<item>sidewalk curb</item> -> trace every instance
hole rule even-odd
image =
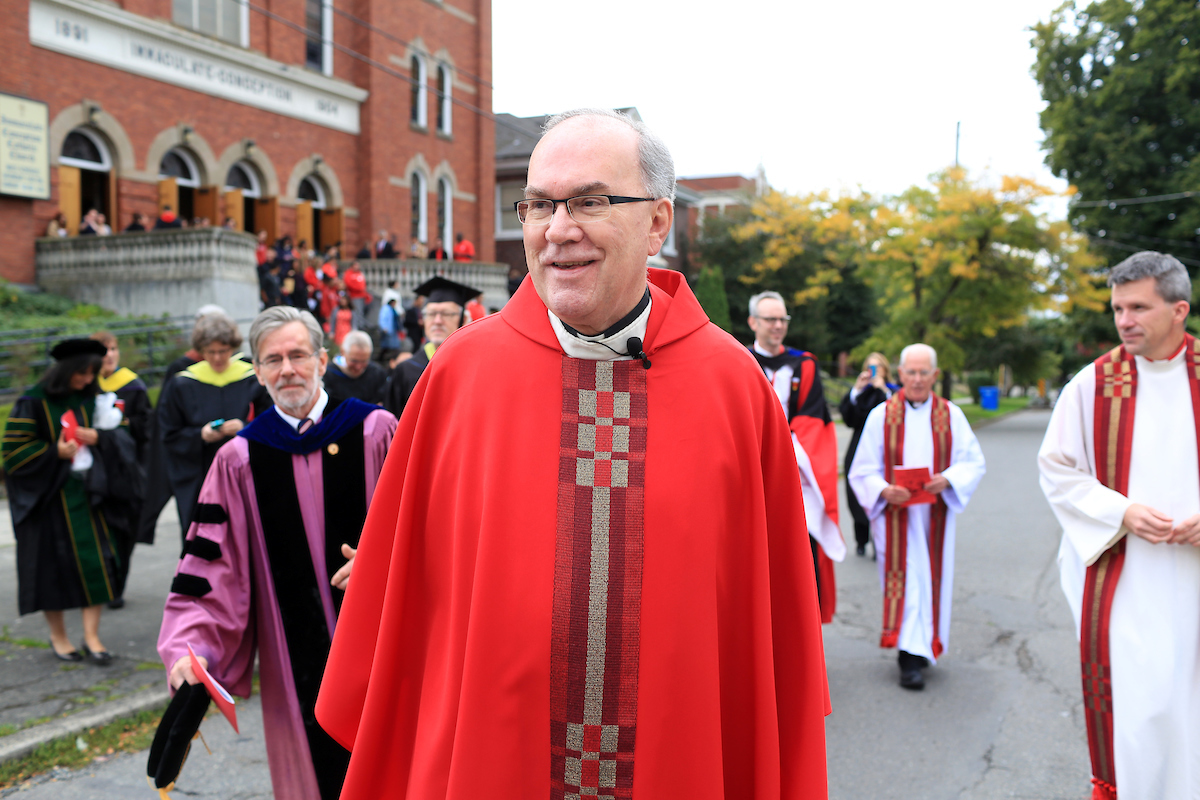
[[[164,687],[145,690],[105,704],[91,710],[61,718],[0,738],[0,764],[26,756],[41,745],[65,737],[77,734],[90,728],[105,725],[123,717],[131,716],[143,711],[165,706],[169,701],[169,693]]]

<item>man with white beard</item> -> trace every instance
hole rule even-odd
[[[234,695],[249,697],[256,649],[259,657],[265,737],[275,796],[306,800],[331,800],[339,795],[350,755],[321,729],[314,717],[315,701],[363,522],[397,422],[388,411],[354,398],[332,399],[321,385],[328,361],[320,326],[309,312],[281,305],[261,312],[250,327],[249,340],[255,372],[275,403],[220,449],[205,479],[179,566],[167,600],[158,645],[173,690],[203,691],[189,661],[188,644],[211,675]]]

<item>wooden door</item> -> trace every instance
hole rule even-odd
[[[269,246],[273,246],[278,235],[278,207],[277,198],[258,199],[255,202],[255,218],[256,228],[267,231],[267,241]]]
[[[225,218],[231,218],[234,222],[234,229],[240,231],[245,231],[243,196],[241,189],[227,190],[224,194],[224,216],[220,222],[223,226]]]
[[[219,216],[218,202],[219,198],[219,189],[214,186],[200,187],[195,190],[193,215],[197,218],[207,218],[214,227],[223,224],[223,218]]]
[[[313,248],[313,210],[311,201],[301,201],[296,203],[295,210],[296,224],[295,245],[299,246],[302,241],[306,248]]]
[[[77,234],[81,218],[81,169],[68,166],[59,166],[58,174],[59,209],[66,216],[68,233],[73,236]]]
[[[337,208],[335,209],[322,209],[320,217],[320,241],[324,249],[343,241],[343,209]]]
[[[158,182],[158,207],[160,214],[168,205],[177,215],[179,211],[178,192],[178,186],[174,177],[160,179]]]

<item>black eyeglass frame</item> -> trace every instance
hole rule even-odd
[[[607,199],[609,206],[637,202],[652,202],[658,198],[604,195],[600,194],[586,194],[563,199],[541,198],[526,198],[514,202],[514,210],[522,224],[538,225],[547,224],[552,220],[559,204],[564,204],[571,219],[578,223],[584,223],[597,220],[577,220],[571,211],[570,201],[584,198],[601,197]],[[552,203],[551,215],[544,221],[525,222],[519,204],[531,201],[548,202]]]

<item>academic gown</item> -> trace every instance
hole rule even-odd
[[[1099,483],[1096,476],[1093,430],[1095,407],[1095,369],[1089,365],[1062,389],[1039,454],[1042,487],[1064,531],[1058,556],[1062,587],[1072,610],[1078,636],[1086,568],[1124,535],[1126,539],[1125,558],[1113,598],[1108,630],[1112,680],[1115,771],[1119,798],[1200,798],[1200,548],[1191,545],[1153,544],[1127,532],[1122,519],[1131,502],[1146,504],[1172,517],[1177,523],[1200,512],[1200,478],[1192,403],[1183,352],[1171,360],[1153,362],[1136,357],[1138,377],[1127,497]]]
[[[105,603],[120,595],[123,581],[121,543],[132,538],[132,494],[140,488],[136,474],[135,446],[124,424],[119,429],[98,431],[99,441],[92,448],[93,466],[86,474],[72,473],[72,461],[59,458],[57,448],[63,413],[72,410],[81,426],[91,427],[95,398],[76,393],[57,399],[49,398],[38,384],[16,401],[5,426],[2,449],[6,484],[17,546],[19,614],[86,607]]]
[[[430,361],[429,345],[419,347],[414,353],[413,357],[401,362],[393,369],[387,389],[384,407],[396,416],[401,416],[420,378]]]
[[[124,401],[124,416],[128,423],[128,430],[136,445],[137,466],[142,478],[140,484],[142,488],[132,509],[136,519],[140,519],[145,496],[147,462],[150,438],[153,432],[154,408],[150,401],[146,385],[131,369],[121,367],[108,377],[98,376],[98,381],[101,392],[114,392],[118,399]],[[130,530],[123,529],[117,543],[119,554],[119,584],[123,587],[130,568],[132,554],[137,541],[137,528]]]
[[[388,374],[387,369],[372,361],[358,378],[350,377],[336,364],[330,364],[323,379],[325,387],[332,396],[343,398],[352,397],[377,405],[382,405],[385,399],[388,382]]]
[[[273,408],[220,448],[205,481],[165,608],[157,649],[167,669],[187,653],[187,644],[209,660],[208,671],[234,695],[248,698],[257,651],[267,751],[275,797],[291,800],[333,800],[337,798],[347,754],[315,725],[312,709],[343,593],[329,585],[332,574],[346,562],[339,550],[341,543],[355,544],[395,427],[394,416],[351,399],[342,403],[360,405],[358,422],[328,442],[316,437],[316,449],[302,454],[298,436]],[[322,437],[339,404],[332,398],[321,419],[307,436]],[[272,438],[259,435],[277,429]],[[264,442],[286,445],[294,452]]]
[[[164,446],[166,471],[176,503],[182,530],[186,531],[192,520],[191,514],[205,476],[217,452],[227,439],[208,444],[201,436],[201,428],[215,420],[241,419],[246,424],[252,419],[251,410],[257,401],[261,404],[262,389],[249,363],[236,357],[231,359],[224,373],[215,373],[207,361],[200,361],[177,373],[171,381],[165,397],[161,397],[157,413],[160,435]]]
[[[974,433],[962,412],[955,404],[949,403],[952,445],[950,465],[942,474],[951,485],[940,494],[947,506],[937,635],[945,649],[949,646],[954,570],[956,516],[964,511],[986,470],[985,460]],[[931,504],[908,506],[908,521],[904,610],[898,644],[899,650],[925,657],[932,663],[937,663],[932,649],[933,631],[932,581],[928,545]],[[884,429],[885,403],[874,408],[868,416],[850,472],[850,481],[858,500],[870,519],[880,578],[882,587],[886,562],[886,502],[880,495],[889,484],[884,476]],[[932,398],[915,408],[905,402],[904,467],[928,467],[933,474]]]
[[[502,311],[452,334],[429,366],[402,418],[368,520],[319,698],[317,717],[331,736],[353,750],[343,798],[542,798],[551,790],[551,649],[554,602],[564,404],[564,370],[583,370],[563,355],[544,306],[527,280]],[[631,796],[645,798],[815,798],[827,796],[823,721],[828,703],[818,605],[797,469],[786,420],[755,362],[741,345],[709,322],[679,273],[651,269],[652,305],[644,347],[652,366],[647,372],[639,651],[624,668],[637,668],[636,737]]]

